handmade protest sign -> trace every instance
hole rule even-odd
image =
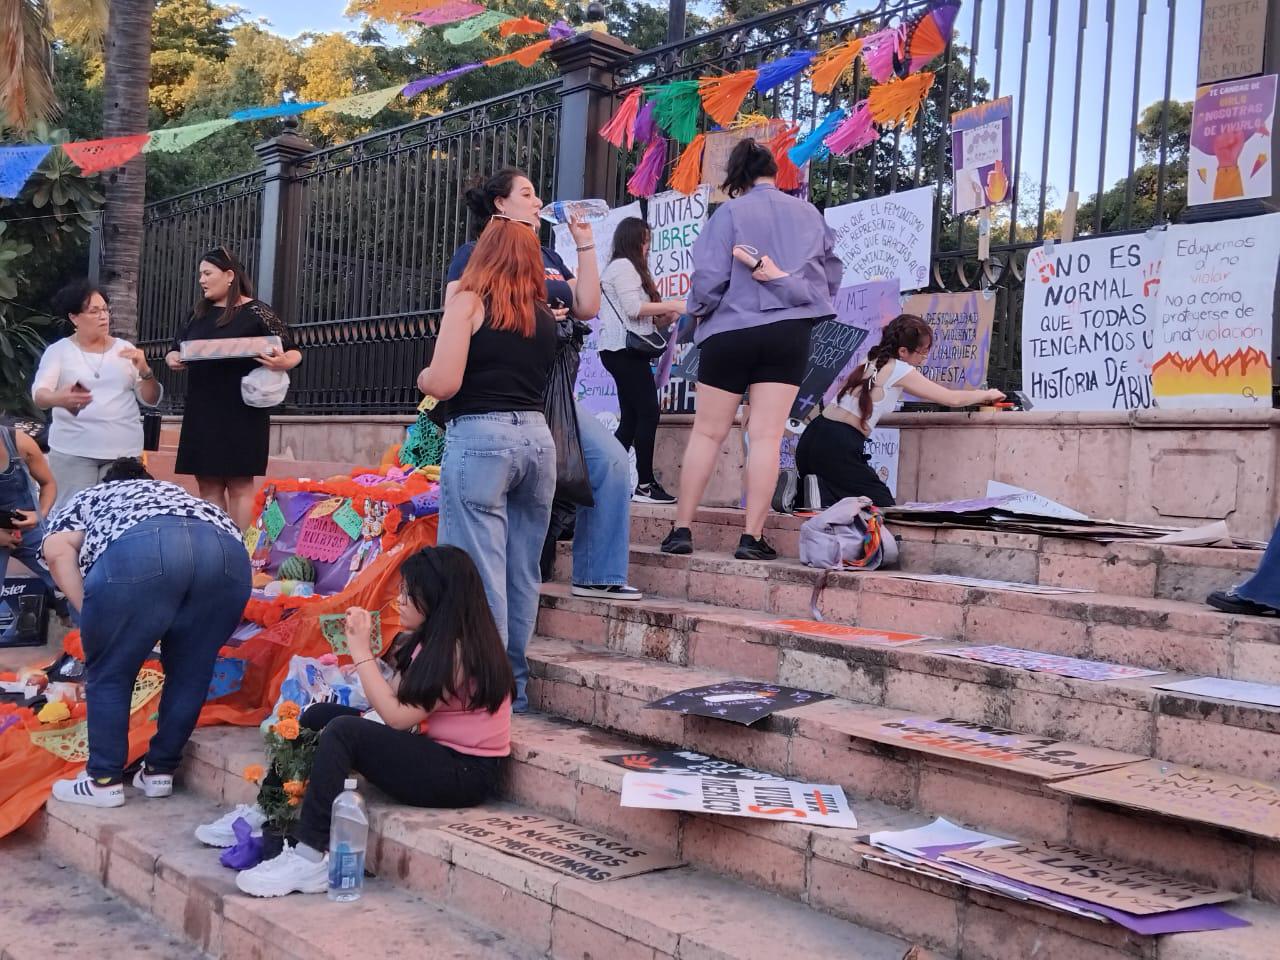
[[[1202,84],[1258,74],[1263,70],[1265,44],[1267,33],[1267,3],[1263,0],[1203,0],[1200,22],[1200,38],[1198,83]]]
[[[779,685],[747,680],[732,680],[721,683],[687,689],[647,704],[645,708],[727,720],[749,726],[775,712],[830,699],[831,695]]]
[[[844,280],[847,285],[875,280],[898,279],[901,290],[914,290],[928,285],[932,243],[934,189],[932,185],[913,190],[898,192],[873,199],[827,208],[823,215],[835,232],[835,251],[845,266]]]
[[[903,303],[901,312],[919,316],[930,325],[933,335],[928,357],[919,370],[927,379],[952,389],[980,389],[986,382],[996,299],[975,290],[963,293],[935,293],[914,295]],[[908,402],[920,399],[905,393],[903,399]]]
[[[1277,786],[1229,774],[1154,760],[1055,782],[1051,789],[1081,798],[1112,803],[1186,820],[1190,819],[1274,840],[1280,840],[1280,790]]]
[[[1188,205],[1192,206],[1237,200],[1269,197],[1272,191],[1271,132],[1274,124],[1277,84],[1277,75],[1268,75],[1199,87],[1196,93],[1191,127],[1187,185]]]
[[[345,614],[323,614],[318,617],[322,634],[336,655],[350,655],[347,639]],[[371,651],[374,656],[380,655],[384,646],[382,632],[380,611],[371,611],[372,623],[371,642]]]
[[[1157,405],[1163,408],[1240,408],[1271,409],[1271,378],[1272,321],[1277,262],[1280,258],[1280,213],[1256,217],[1173,226],[1166,233],[1160,288],[1160,306],[1152,378]]]
[[[888,646],[901,646],[937,638],[920,635],[881,630],[817,621],[789,619],[763,623],[761,625],[800,635],[830,639]]]
[[[603,882],[679,866],[681,861],[667,854],[651,852],[628,841],[619,840],[559,820],[531,815],[506,816],[475,813],[458,818],[440,828],[445,832],[512,856],[544,866],[563,874],[592,882]]]
[[[1153,670],[1081,659],[998,645],[960,647],[937,651],[945,655],[988,663],[998,664],[1027,670],[1092,681],[1103,681],[1160,675],[1166,671]]]
[[[938,756],[964,759],[981,765],[999,768],[1047,781],[1099,771],[1146,759],[1140,756],[1011,731],[996,726],[946,717],[904,715],[893,719],[870,717],[855,722],[847,729],[856,737]]]
[[[954,214],[966,213],[1009,200],[1011,183],[1012,97],[1005,97],[951,114],[953,177],[952,205]]]
[[[1161,272],[1160,259],[1161,241],[1141,235],[1118,238],[1099,238],[1036,248],[1028,255],[1022,321],[1023,385],[1036,410],[1114,410],[1143,409],[1152,406],[1151,383],[1152,352]]]
[[[698,775],[758,781],[781,781],[785,778],[694,752],[679,750],[644,750],[631,753],[607,756],[601,759],[629,770],[657,774]]]
[[[864,451],[869,457],[868,464],[895,497],[897,497],[899,468],[899,455],[901,447],[899,428],[883,427],[878,426],[872,433],[864,447]]]
[[[693,195],[686,195],[678,191],[668,191],[651,198],[648,203],[647,222],[650,228],[651,236],[648,264],[661,298],[669,300],[682,300],[688,297],[693,266],[692,249],[706,222],[710,205],[710,188],[703,184]]]
[[[728,160],[734,148],[743,140],[749,138],[764,144],[791,124],[787,119],[776,118],[737,129],[712,131],[706,135],[702,167],[702,180],[704,185],[710,185],[710,202],[719,204],[729,199],[722,189],[727,173]],[[802,198],[808,197],[808,163],[800,168],[800,181],[797,189],[786,192]]]
[[[1140,915],[1147,915],[1236,899],[1238,894],[1159,874],[1142,867],[1085,852],[1062,844],[1041,843],[956,851],[943,856],[943,861],[957,863],[1077,899]]]
[[[708,814],[716,814],[835,827],[856,828],[857,821],[840,786],[783,781],[764,783],[726,777],[630,772],[624,775],[621,803],[622,807],[677,810]]]
[[[1153,685],[1160,689],[1202,697],[1206,697],[1280,708],[1280,685],[1269,684],[1212,677],[1203,677]]]

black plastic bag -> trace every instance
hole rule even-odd
[[[557,467],[556,499],[587,507],[595,505],[579,433],[575,394],[575,382],[578,370],[582,340],[581,325],[574,321],[565,320],[558,324],[559,344],[545,398],[545,417],[555,442]]]
[[[574,504],[564,500],[554,500],[551,518],[540,561],[541,578],[544,583],[552,582],[554,578],[554,568],[558,542],[573,541],[576,523],[576,512],[577,508]]]

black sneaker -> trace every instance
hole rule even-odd
[[[741,560],[770,561],[777,559],[778,554],[763,537],[756,539],[744,533],[740,538],[739,546],[735,552],[735,558]]]
[[[660,547],[663,553],[674,555],[685,555],[692,554],[693,550],[692,534],[690,528],[682,527],[673,529],[664,540]]]
[[[676,503],[676,498],[666,491],[656,480],[650,483],[638,485],[633,493],[632,502],[654,504],[671,504]]]
[[[1222,612],[1239,615],[1258,616],[1276,616],[1280,610],[1251,601],[1238,595],[1232,589],[1225,591],[1214,591],[1205,599],[1208,605]]]
[[[642,600],[644,595],[640,590],[628,585],[585,585],[573,584],[571,590],[572,596],[582,598],[604,600],[627,601],[637,601]]]

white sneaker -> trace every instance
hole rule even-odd
[[[133,787],[143,791],[146,798],[163,798],[170,797],[173,792],[173,774],[147,773],[144,768],[137,772],[133,780]]]
[[[118,783],[108,786],[99,785],[84,772],[78,778],[59,780],[53,784],[52,793],[55,798],[64,802],[102,808],[121,807],[125,801],[123,783]]]
[[[319,861],[314,862],[299,855],[294,847],[286,844],[281,854],[237,875],[236,886],[244,893],[258,897],[277,897],[296,892],[317,894],[326,892],[328,888],[328,855]]]
[[[263,827],[267,820],[266,816],[256,804],[252,805],[241,804],[212,823],[204,824],[197,827],[194,832],[196,839],[208,846],[220,848],[228,848],[235,845],[237,841],[233,828],[235,821],[242,818],[249,824],[255,836],[260,835]]]

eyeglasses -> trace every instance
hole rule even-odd
[[[94,307],[82,311],[82,315],[94,317],[101,316],[106,316],[110,314],[110,308],[106,306]]]

